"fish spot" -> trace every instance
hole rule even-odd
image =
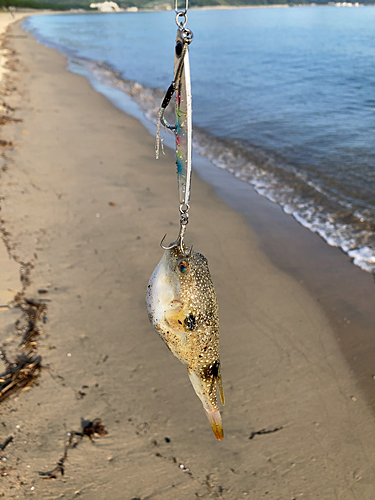
[[[183,47],[182,43],[179,40],[176,44],[175,50],[177,57],[180,57],[182,53]]]
[[[211,369],[214,376],[214,377],[218,377],[219,369],[220,365],[220,361],[216,361],[212,366]]]
[[[192,330],[195,328],[196,322],[195,317],[192,315],[190,315],[185,318],[184,322],[186,329],[191,331]]]

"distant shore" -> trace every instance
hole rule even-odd
[[[189,7],[189,10],[238,10],[243,9],[286,8],[309,7],[373,7],[375,4],[368,4],[341,2],[331,2],[324,4],[318,4],[314,3],[306,4],[295,4],[291,5],[287,4],[261,5],[231,5],[193,6]],[[81,8],[76,9],[76,8],[65,10],[36,9],[32,8],[10,7],[9,16],[12,13],[24,16],[32,14],[48,14],[97,13],[101,14],[109,12],[102,12],[92,9],[88,10]],[[137,12],[147,12],[164,11],[168,9],[155,9],[139,8]],[[114,11],[111,14],[127,12],[128,10],[124,9],[118,12]],[[6,11],[0,12],[0,14],[9,14]],[[134,14],[134,12],[128,12],[130,14]]]
[[[229,10],[242,9],[263,8],[283,8],[290,7],[289,5],[285,4],[278,4],[276,5],[246,5],[240,6],[242,5],[233,6],[227,5],[205,6],[195,7],[191,7],[192,11],[193,9],[206,10]]]
[[[337,7],[346,6],[346,3],[341,2],[331,2],[326,4],[317,4],[313,3],[307,4],[296,4],[292,5],[286,4],[262,5],[224,5],[202,6],[193,6],[189,7],[189,10],[232,10],[249,9],[278,8],[319,7]],[[359,4],[358,6],[353,3],[351,7],[362,7],[375,6],[375,4]],[[140,8],[138,12],[154,12],[160,10],[158,9],[144,9]],[[167,10],[165,9],[159,9],[162,10]]]

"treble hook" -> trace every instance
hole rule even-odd
[[[186,258],[190,258],[192,254],[193,247],[189,247],[185,246],[188,250],[187,254],[184,249],[184,242],[183,242],[186,230],[186,227],[188,223],[189,213],[189,204],[181,204],[180,207],[180,212],[181,216],[180,221],[180,228],[178,238],[168,246],[164,246],[163,243],[166,237],[166,233],[161,241],[160,246],[165,250],[169,250],[176,247],[179,247],[182,253]]]

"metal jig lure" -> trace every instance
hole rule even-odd
[[[185,254],[183,242],[189,217],[191,181],[192,137],[192,104],[190,70],[188,48],[193,38],[193,33],[186,27],[187,19],[188,0],[185,1],[185,10],[178,10],[177,0],[175,0],[174,5],[176,15],[175,19],[178,27],[175,45],[174,72],[174,78],[165,95],[159,111],[156,139],[156,158],[159,158],[160,146],[160,124],[172,131],[175,136],[176,163],[180,206],[180,228],[178,238],[168,246],[162,246],[166,235],[161,242],[162,249],[170,249],[178,245],[185,256],[191,255],[192,248],[189,249],[189,255]],[[175,94],[175,111],[176,121],[175,125],[169,124],[164,115],[166,109]]]

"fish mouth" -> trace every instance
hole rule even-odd
[[[219,411],[217,410],[209,410],[205,409],[206,414],[211,426],[214,433],[216,439],[221,441],[224,437],[224,433],[221,415]]]

